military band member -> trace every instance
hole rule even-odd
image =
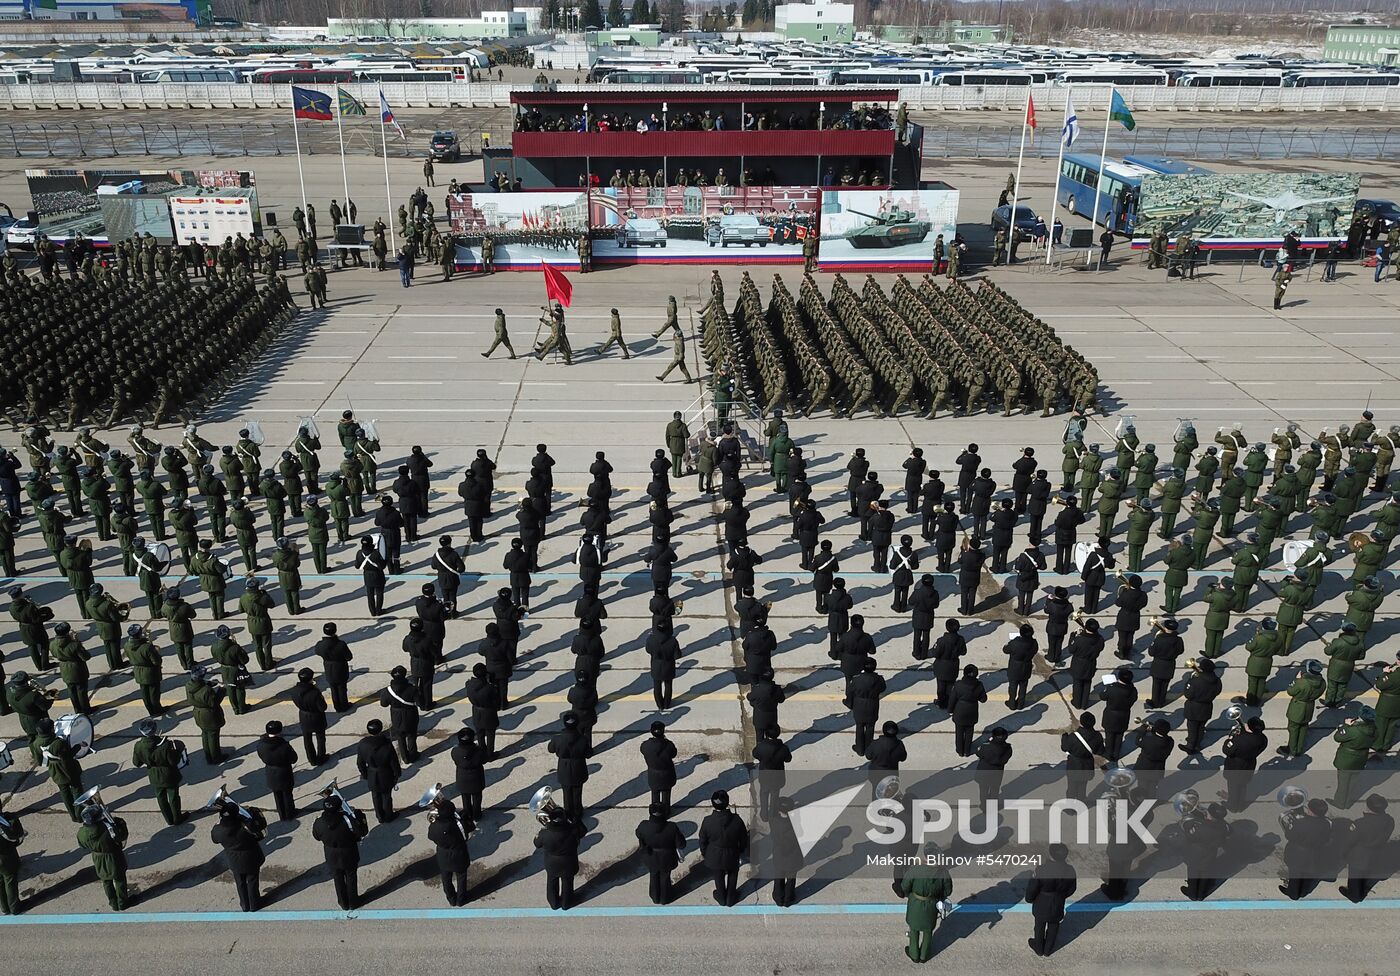
[[[127,885],[127,865],[124,847],[129,834],[126,822],[123,818],[110,815],[106,818],[96,804],[88,804],[81,810],[82,826],[78,829],[77,839],[80,847],[90,852],[96,876],[101,883],[111,908],[116,911],[124,911],[129,904]]]
[[[301,613],[301,601],[300,594],[302,582],[299,569],[301,559],[298,547],[290,540],[284,536],[277,539],[277,547],[272,556],[272,563],[278,574],[279,584],[282,590],[288,613],[296,615]]]
[[[58,792],[62,803],[70,818],[77,823],[80,818],[74,801],[83,791],[83,770],[73,747],[67,739],[56,734],[53,721],[44,716],[36,722],[34,740],[50,780]]]
[[[269,612],[276,602],[266,591],[260,579],[250,578],[247,582],[245,591],[239,602],[239,609],[245,616],[248,633],[253,642],[257,660],[261,671],[272,671],[276,666],[273,651],[272,636],[273,628]]]
[[[4,812],[2,799],[0,802],[0,914],[15,915],[20,913],[19,877],[21,858],[18,849],[25,837],[26,832],[19,816]]]
[[[133,766],[146,768],[150,784],[154,790],[159,809],[166,823],[172,826],[185,822],[186,816],[182,810],[179,788],[183,781],[181,768],[187,761],[183,744],[160,734],[158,725],[154,718],[145,718],[138,723],[137,730],[140,737],[133,748]]]
[[[283,738],[283,725],[280,721],[272,720],[266,723],[264,735],[257,742],[257,755],[264,765],[265,783],[275,802],[279,820],[287,821],[295,818],[297,810],[293,795],[294,782],[293,767],[299,759],[296,750]]]
[[[226,724],[222,706],[226,692],[216,678],[210,677],[203,666],[196,665],[191,671],[185,686],[186,697],[194,712],[195,723],[201,732],[201,741],[205,762],[211,765],[222,763],[225,758],[220,744],[220,729]]]
[[[368,824],[362,812],[345,808],[340,797],[332,795],[323,800],[323,811],[313,826],[313,838],[322,843],[325,860],[333,875],[337,902],[343,910],[350,911],[358,907],[359,898],[358,883],[358,869],[360,861],[360,840],[368,834]]]
[[[222,846],[237,891],[241,911],[246,912],[257,912],[261,906],[259,883],[260,868],[266,862],[261,842],[267,827],[265,818],[256,808],[242,807],[225,799],[217,805],[219,820],[211,830],[211,841]]]
[[[73,710],[77,713],[86,715],[91,712],[87,683],[89,679],[89,670],[87,665],[90,655],[72,631],[71,625],[66,622],[60,622],[54,626],[54,637],[49,644],[49,655],[59,666],[61,677],[68,689]]]

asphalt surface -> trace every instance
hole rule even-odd
[[[716,913],[692,843],[676,907],[677,917],[652,914],[631,848],[647,800],[635,746],[653,716],[643,641],[648,623],[641,551],[647,543],[642,474],[672,410],[687,410],[697,388],[653,380],[671,355],[651,337],[670,293],[689,315],[706,292],[707,268],[629,268],[577,277],[569,323],[577,364],[482,358],[495,306],[506,308],[517,352],[529,348],[543,291],[532,273],[438,282],[428,270],[406,291],[393,273],[332,272],[329,310],[305,315],[244,382],[200,419],[203,435],[230,444],[243,419],[259,419],[273,450],[288,442],[300,415],[316,412],[329,446],[334,420],[347,405],[380,422],[385,469],[417,443],[435,456],[433,515],[389,590],[387,617],[368,618],[348,550],[334,546],[329,576],[306,575],[303,617],[274,612],[278,669],[257,678],[251,714],[229,718],[223,741],[236,754],[219,769],[205,765],[179,680],[167,678],[171,733],[194,745],[184,804],[194,810],[224,781],[237,800],[270,809],[251,741],[270,717],[295,725],[295,712],[282,697],[326,620],[336,620],[356,653],[352,697],[370,699],[402,656],[400,643],[437,534],[466,537],[454,485],[478,445],[499,463],[491,540],[468,555],[461,619],[449,625],[449,669],[436,680],[440,707],[425,717],[424,758],[404,779],[395,804],[404,808],[431,783],[452,780],[447,748],[466,711],[459,694],[495,590],[530,455],[542,440],[557,459],[555,509],[518,672],[473,849],[472,909],[503,916],[420,917],[443,905],[421,814],[374,827],[366,842],[360,889],[384,916],[340,920],[306,811],[297,824],[273,824],[262,882],[275,917],[229,920],[237,902],[203,815],[180,827],[164,827],[143,773],[130,767],[131,728],[143,713],[128,674],[94,680],[99,742],[84,768],[130,827],[135,912],[178,913],[183,926],[134,914],[101,926],[110,916],[52,787],[20,747],[3,781],[7,809],[21,813],[29,830],[22,890],[30,909],[3,938],[16,972],[41,962],[110,973],[147,972],[154,943],[206,946],[187,966],[214,973],[266,966],[279,950],[313,973],[430,966],[466,946],[483,966],[512,971],[874,971],[904,964],[901,912],[883,878],[803,882],[800,902],[834,914],[790,917],[773,907],[766,884],[746,883],[741,914]],[[1108,271],[1044,270],[1031,262],[989,273],[1098,366],[1110,412],[1090,432],[1106,446],[1120,417],[1132,414],[1144,439],[1167,444],[1179,417],[1192,417],[1205,436],[1238,419],[1253,440],[1288,420],[1308,431],[1353,420],[1368,399],[1381,425],[1400,419],[1400,353],[1391,325],[1400,307],[1400,286],[1349,266],[1335,285],[1301,275],[1276,313],[1267,271],[1244,262],[1210,267],[1196,283],[1169,282],[1120,248]],[[1378,972],[1391,949],[1394,907],[1349,906],[1329,883],[1298,905],[1283,903],[1266,871],[1229,877],[1209,902],[1189,910],[1169,876],[1146,883],[1128,908],[1104,915],[1093,877],[1083,879],[1059,955],[1042,962],[1025,949],[1030,917],[1004,911],[1022,891],[1017,871],[995,881],[959,880],[954,899],[968,904],[937,937],[944,961],[970,972]],[[525,802],[554,773],[543,743],[565,705],[574,590],[572,510],[598,448],[616,465],[618,549],[605,579],[608,651],[580,887],[583,909],[610,917],[542,917],[542,879]],[[733,672],[738,646],[711,503],[676,482],[684,660],[668,722],[681,754],[676,816],[691,841],[711,790],[725,785],[750,817],[745,768],[753,733]],[[839,687],[783,515],[756,471],[749,478],[762,597],[774,600],[780,679],[792,689],[781,720],[800,769],[854,767]],[[889,486],[914,443],[945,473],[963,445],[974,441],[999,475],[1028,443],[1053,467],[1064,418],[978,416],[932,420],[793,419],[824,509],[835,516],[849,451],[864,445]],[[907,657],[907,618],[895,614],[848,517],[828,525],[894,686],[882,716],[902,723],[914,762],[954,765],[950,725],[929,706],[928,678]],[[1005,581],[985,576],[969,660],[993,673],[982,724],[1014,723],[1018,764],[1056,763],[1065,711],[1049,683],[1034,686],[1029,708],[1010,717],[1000,680]],[[305,811],[334,775],[356,805],[369,805],[350,758],[366,721],[384,710],[366,700],[331,725],[332,766],[298,770],[297,796]],[[1351,561],[1341,554],[1295,647],[1270,685],[1276,693],[1337,626]],[[1006,174],[1006,163],[960,162],[939,170],[965,190],[961,213],[975,243]],[[71,595],[25,533],[20,574],[61,619],[77,620]],[[1183,608],[1189,653],[1198,649],[1202,578],[1228,571],[1230,539],[1220,539]],[[298,197],[293,160],[258,169],[265,206],[288,210]],[[377,161],[351,161],[351,189],[368,221],[383,190]],[[620,309],[635,358],[592,357],[613,305]],[[109,546],[99,546],[99,575],[120,598],[144,603]],[[307,182],[321,201],[341,187],[338,159],[310,157]],[[1227,639],[1225,700],[1242,689],[1244,622]],[[1336,713],[1321,714],[1312,732],[1311,768],[1328,768]],[[1393,656],[1400,624],[1381,614],[1368,661]],[[1038,162],[1025,174],[1029,194],[1048,194],[1050,165]],[[0,195],[19,200],[23,181],[16,162],[0,176]],[[206,660],[212,625],[200,596],[197,653]],[[1283,702],[1275,697],[1263,711],[1272,738],[1281,734]],[[1214,763],[1229,722],[1217,716],[1206,747]],[[396,196],[412,188],[413,163],[395,163]],[[1275,602],[1263,586],[1246,617],[1272,615]],[[1372,702],[1367,669],[1359,669],[1351,693]],[[743,268],[722,270],[731,302]],[[8,671],[28,658],[6,640]],[[770,268],[749,268],[767,298]],[[5,717],[0,732],[13,742],[19,726]],[[1392,163],[1367,179],[1395,180]],[[1372,897],[1397,897],[1391,880]],[[1161,597],[1148,573],[1153,610]]]
[[[100,110],[13,112],[0,125],[0,155],[27,158],[67,154],[90,159],[130,155],[183,157],[201,154],[256,157],[292,155],[298,137],[304,153],[339,153],[340,135],[333,123],[301,123],[295,135],[286,110],[195,110],[168,113]],[[1110,155],[1170,155],[1211,161],[1329,158],[1371,163],[1400,155],[1400,131],[1390,113],[1369,112],[1263,113],[1143,113],[1132,133],[1112,125],[1109,145]],[[1011,112],[914,111],[910,117],[926,129],[924,155],[931,158],[1002,158],[1019,150],[1020,117]],[[394,110],[409,137],[405,142],[390,132],[386,150],[394,157],[423,155],[430,135],[438,129],[455,130],[469,153],[479,153],[484,132],[493,146],[509,145],[512,125],[510,107]],[[376,115],[343,120],[345,151],[352,155],[380,155],[384,147]],[[1059,124],[1041,126],[1027,143],[1028,155],[1054,157],[1058,152]],[[1086,131],[1100,132],[1101,119],[1087,112],[1080,117]]]

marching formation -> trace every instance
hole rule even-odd
[[[65,279],[6,274],[0,296],[0,408],[71,429],[85,422],[107,427],[130,418],[162,423],[191,407],[206,403],[241,376],[243,369],[281,332],[296,308],[284,279],[273,271],[260,288],[248,274],[211,275],[193,282],[185,276],[183,260],[177,268],[164,261],[160,279],[156,279],[153,241],[148,274],[128,273],[126,263],[109,272],[105,263],[86,262],[81,273]]]
[[[806,417],[823,408],[850,418],[868,407],[876,416],[897,415],[910,406],[929,419],[950,406],[956,414],[971,415],[999,404],[1004,414],[1038,405],[1046,417],[1068,404],[1080,412],[1096,407],[1098,379],[1094,366],[990,281],[983,281],[976,291],[958,280],[941,289],[929,275],[916,287],[900,274],[889,298],[871,275],[858,295],[840,274],[834,276],[829,302],[809,273],[804,278],[796,301],[776,274],[766,310],[752,278],[745,271],[733,313],[726,309],[722,284],[716,274],[711,281],[711,298],[702,313],[701,349],[726,391],[715,390],[717,401],[737,388],[762,416],[783,408],[798,408]]]
[[[275,465],[262,459],[259,431],[246,427],[238,444],[217,448],[189,426],[178,448],[132,430],[133,458],[85,433],[75,446],[57,446],[36,417],[24,434],[31,470],[7,451],[0,466],[5,507],[0,545],[9,577],[58,573],[71,589],[78,615],[61,617],[23,585],[10,586],[12,631],[33,666],[11,671],[3,698],[70,815],[114,910],[127,907],[126,823],[86,781],[82,763],[111,707],[90,701],[92,642],[104,647],[106,687],[136,686],[148,717],[137,724],[132,764],[144,769],[166,823],[183,822],[182,769],[197,760],[214,769],[226,762],[224,709],[245,713],[249,688],[294,706],[302,754],[271,719],[255,744],[280,819],[295,820],[298,763],[326,764],[326,729],[374,705],[388,713],[370,720],[341,782],[363,781],[379,824],[396,819],[395,784],[424,758],[417,734],[455,660],[476,658],[463,692],[471,710],[449,753],[457,801],[437,786],[421,797],[449,905],[470,899],[470,835],[496,816],[489,803],[502,715],[522,705],[510,685],[522,656],[533,655],[528,618],[546,532],[570,531],[577,581],[572,644],[568,706],[546,738],[556,773],[531,799],[550,907],[574,905],[581,842],[594,822],[586,793],[600,708],[597,678],[608,666],[608,602],[620,594],[603,570],[616,549],[640,550],[651,588],[645,644],[656,712],[635,764],[651,792],[648,815],[635,831],[654,902],[671,898],[671,876],[688,844],[672,820],[679,751],[666,732],[684,647],[674,628],[681,517],[719,525],[743,664],[734,671],[752,716],[754,769],[771,772],[801,761],[778,716],[806,684],[779,683],[786,647],[770,626],[771,603],[759,599],[756,568],[787,557],[751,548],[750,515],[780,507],[845,684],[857,757],[883,776],[913,757],[924,769],[970,762],[981,772],[1013,768],[1015,732],[987,721],[989,675],[964,661],[970,642],[950,615],[934,640],[939,607],[956,592],[962,617],[984,611],[987,573],[1017,594],[1015,632],[1006,643],[1007,717],[1027,707],[1028,690],[1041,682],[1066,700],[1075,722],[1060,738],[1070,796],[1086,795],[1096,766],[1130,766],[1135,790],[1155,791],[1178,749],[1191,760],[1219,748],[1229,769],[1254,770],[1270,743],[1259,709],[1274,694],[1289,698],[1282,764],[1306,756],[1316,707],[1346,708],[1385,587],[1381,572],[1400,524],[1400,494],[1389,491],[1389,469],[1400,426],[1378,434],[1371,414],[1305,445],[1295,429],[1275,430],[1273,452],[1224,427],[1205,451],[1189,423],[1178,428],[1169,465],[1124,422],[1111,452],[1085,440],[1087,418],[1077,413],[1067,428],[1058,480],[1028,446],[1000,480],[972,443],[945,476],[913,448],[898,488],[886,489],[861,448],[847,460],[845,492],[818,496],[801,447],[780,415],[769,426],[766,504],[746,500],[756,476],[744,469],[753,459],[728,427],[694,436],[677,412],[651,462],[646,507],[649,541],[610,534],[618,509],[612,464],[598,451],[574,518],[557,504],[553,458],[541,443],[513,511],[501,511],[495,462],[479,449],[453,492],[432,485],[433,456],[415,446],[381,483],[379,432],[345,410],[335,430],[343,461],[322,480],[318,427],[307,419]],[[1381,796],[1369,797],[1359,821],[1332,820],[1327,813],[1356,803],[1355,773],[1391,747],[1400,713],[1400,665],[1390,663],[1372,678],[1377,702],[1351,706],[1333,734],[1338,775],[1332,801],[1303,797],[1285,827],[1283,893],[1301,898],[1323,874],[1321,850],[1342,826],[1354,831],[1347,895],[1363,899],[1377,879],[1372,859],[1394,829]],[[352,702],[347,688],[355,649],[329,621],[312,649],[322,668],[300,667],[290,688],[278,684],[273,617],[303,613],[301,536],[320,574],[348,556],[362,576],[369,615],[401,625],[406,664],[393,667],[377,696]],[[370,821],[332,782],[313,825],[343,909],[359,905],[357,870]],[[953,756],[912,756],[901,740],[915,729],[879,719],[889,672],[905,668],[954,724]],[[259,909],[264,816],[219,790],[211,840],[224,848],[244,910]],[[750,829],[719,788],[696,836],[719,903],[735,904]],[[1231,816],[1249,802],[1246,785],[1222,803],[1192,802],[1187,897],[1208,897]],[[908,616],[909,652],[869,634],[840,570],[868,552],[876,577],[888,576],[894,613]],[[1301,642],[1329,564],[1351,557],[1346,617],[1295,672],[1278,661]],[[1049,953],[1075,877],[1068,852],[1055,846],[1026,891],[1035,906],[1036,952]],[[896,872],[895,889],[910,900],[911,958],[926,958],[938,901],[953,894],[947,873]],[[24,832],[17,815],[0,818],[0,909],[18,911]],[[502,576],[487,622],[459,620],[463,578]],[[162,730],[172,685],[202,735],[199,760]],[[405,622],[385,602],[386,585],[411,565],[431,571]],[[461,501],[469,542],[422,538],[425,521],[445,517],[437,502],[452,493]],[[1249,689],[1230,711],[1231,733],[1214,735],[1226,663],[1244,664]],[[792,835],[790,798],[760,795],[755,814],[778,841]],[[123,602],[94,579],[94,564],[115,550],[137,596]],[[794,904],[802,858],[789,843],[773,891],[777,905]],[[516,523],[503,559],[484,566],[473,550],[501,520]],[[839,550],[824,533],[849,519],[858,542]],[[1198,604],[1206,611],[1200,637],[1175,613]],[[1041,597],[1047,539],[1055,545],[1054,585]],[[1160,592],[1138,574],[1147,561],[1166,567]],[[1123,898],[1131,872],[1105,877],[1104,893]],[[241,550],[241,593],[232,566],[229,525]],[[1232,663],[1226,637],[1238,629],[1250,635]],[[76,451],[89,469],[77,483],[68,474]],[[1135,681],[1144,668],[1152,689],[1141,705]],[[16,543],[37,534],[44,542],[17,558]],[[699,478],[694,498],[681,479],[692,462]],[[255,576],[266,561],[278,572],[276,585]],[[1039,341],[1027,335],[1021,348],[1047,355]],[[1110,636],[1116,661],[1099,662]],[[187,600],[192,576],[204,597]]]

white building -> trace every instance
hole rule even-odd
[[[788,39],[818,42],[831,41],[851,41],[855,39],[854,19],[855,11],[854,4],[818,0],[814,3],[788,3],[775,7],[775,28],[777,33]]]

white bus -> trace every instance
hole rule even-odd
[[[1284,76],[1284,86],[1289,87],[1387,87],[1400,85],[1400,74],[1360,72],[1311,71],[1292,72]]]
[[[1181,75],[1176,82],[1178,87],[1281,87],[1283,83],[1283,74],[1280,69],[1260,69],[1201,71]]]
[[[973,71],[956,71],[940,73],[933,80],[931,84],[941,86],[1029,86],[1037,81],[1036,74],[1040,75],[1040,81],[1045,81],[1046,72],[1035,72],[1000,69]]]
[[[1166,86],[1170,78],[1165,70],[1137,69],[1125,66],[1111,69],[1091,68],[1065,71],[1059,75],[1058,82],[1063,85],[1089,84],[1108,85],[1123,87],[1147,85]]]

